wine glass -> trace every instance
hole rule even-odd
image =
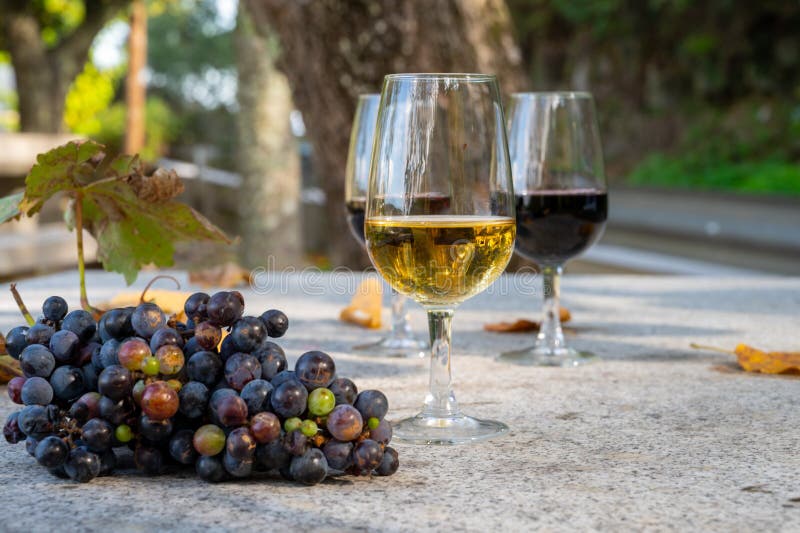
[[[375,267],[391,286],[420,303],[427,312],[431,343],[430,388],[421,413],[394,425],[394,436],[405,442],[433,444],[460,444],[494,437],[505,433],[509,427],[499,422],[472,418],[461,413],[451,387],[451,322],[456,305],[486,289],[504,270],[512,254],[515,230],[513,193],[503,112],[495,76],[475,74],[395,74],[385,76],[368,188],[365,229],[368,253]]]
[[[595,115],[595,106],[591,94],[582,92],[557,92],[553,93],[521,93],[512,95],[509,110],[509,146],[516,199],[516,221],[517,225],[516,252],[540,265],[544,290],[543,320],[534,347],[501,354],[500,360],[529,365],[573,367],[592,360],[593,354],[578,351],[566,346],[559,315],[560,277],[565,263],[590,247],[602,236],[606,220],[608,204],[599,131]]]
[[[379,103],[381,94],[364,94],[359,96],[351,134],[346,170],[345,191],[346,208],[352,234],[361,244],[365,246],[364,227],[366,197]],[[354,352],[378,356],[395,357],[424,357],[428,346],[425,342],[415,337],[412,333],[408,315],[405,311],[406,297],[391,288],[391,328],[388,336],[375,342],[354,346]]]

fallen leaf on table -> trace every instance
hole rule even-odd
[[[19,365],[19,362],[7,355],[0,355],[0,384],[5,384],[13,378],[18,376],[22,376],[22,372]]]
[[[381,315],[382,287],[380,281],[375,278],[367,278],[356,288],[356,293],[347,307],[340,312],[340,320],[370,329],[377,329],[381,327]]]
[[[168,315],[175,315],[177,320],[181,321],[185,321],[184,304],[190,293],[179,291],[153,289],[149,289],[146,294],[145,301],[157,304]],[[140,292],[123,292],[118,294],[108,302],[101,303],[99,307],[106,309],[139,305],[141,294]]]
[[[202,270],[194,271],[189,273],[189,279],[190,283],[197,284],[206,287],[232,288],[249,282],[250,276],[250,272],[232,261],[224,264]]]
[[[742,369],[748,372],[770,374],[788,374],[800,375],[800,352],[767,352],[745,344],[740,344],[732,351],[711,346],[699,345],[691,342],[690,346],[697,349],[716,351],[723,353],[727,353],[736,356],[738,363]]]
[[[484,324],[484,330],[492,332],[505,333],[513,333],[532,332],[539,331],[541,324],[540,322],[523,319],[518,319],[513,322],[506,322],[488,323]],[[571,319],[571,315],[568,309],[562,307],[558,310],[561,323],[567,322]]]

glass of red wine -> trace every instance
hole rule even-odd
[[[366,200],[373,145],[380,101],[380,94],[364,94],[359,96],[351,134],[346,171],[345,194],[346,209],[351,231],[354,236],[362,245],[366,247],[364,228]],[[377,341],[352,347],[353,352],[368,355],[390,357],[425,357],[429,344],[413,336],[405,306],[407,297],[391,289],[391,328],[388,336]]]
[[[516,253],[538,264],[543,281],[543,319],[534,347],[501,354],[499,360],[529,365],[572,367],[594,360],[593,354],[578,351],[566,345],[559,314],[559,283],[564,264],[593,245],[602,235],[607,217],[608,201],[599,131],[596,119],[594,101],[591,94],[582,92],[556,92],[552,93],[519,93],[511,96],[508,119],[509,145],[516,202]]]

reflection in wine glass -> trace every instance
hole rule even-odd
[[[369,183],[365,229],[368,251],[374,265],[391,286],[420,303],[427,311],[431,342],[431,366],[429,390],[421,413],[396,425],[393,433],[398,440],[415,443],[454,444],[471,442],[501,435],[509,429],[503,423],[469,417],[461,413],[451,387],[451,322],[456,305],[486,289],[503,272],[512,254],[515,230],[513,196],[503,112],[495,76],[472,74],[398,74],[385,77]]]
[[[352,233],[361,244],[365,245],[364,226],[367,189],[380,94],[365,94],[359,96],[351,134],[346,170],[345,193],[346,208]],[[424,357],[429,344],[414,336],[411,329],[408,315],[405,310],[406,297],[391,288],[391,328],[388,336],[375,342],[355,346],[351,349],[357,353],[376,356],[397,357]]]
[[[595,115],[594,101],[590,93],[521,93],[512,95],[509,111],[509,146],[516,199],[516,220],[517,226],[516,253],[539,264],[543,276],[544,298],[544,317],[534,347],[500,355],[500,360],[529,365],[575,367],[593,359],[592,354],[577,351],[566,346],[559,315],[559,280],[565,263],[590,247],[602,236],[606,220],[608,204],[599,131]]]

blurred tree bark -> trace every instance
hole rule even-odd
[[[344,174],[351,124],[358,94],[379,91],[384,74],[395,72],[481,72],[498,74],[503,91],[521,90],[525,85],[520,53],[514,41],[509,13],[504,0],[352,0],[345,2],[337,0],[245,0],[260,32],[274,32],[279,35],[283,52],[277,65],[289,78],[295,103],[302,113],[313,148],[314,173],[321,178],[327,197],[327,226],[330,230],[330,259],[334,265],[362,266],[368,263],[363,249],[350,235],[346,223],[343,204]]]
[[[19,102],[20,128],[23,132],[27,131],[56,133],[62,130],[65,99],[70,85],[84,67],[93,39],[106,23],[124,7],[129,4],[129,0],[84,0],[85,14],[83,21],[69,33],[63,36],[52,46],[48,46],[42,36],[45,15],[35,2],[24,0],[0,0],[0,48],[9,51],[15,75]]]
[[[240,261],[247,267],[281,267],[303,263],[299,219],[300,169],[298,149],[290,128],[290,113],[293,108],[291,92],[286,78],[274,65],[279,49],[276,36],[257,33],[246,9],[240,9],[235,32],[235,48],[238,73],[238,102],[240,107],[237,119],[238,140],[237,163],[243,179],[240,204],[240,228],[243,236],[239,248]]]

